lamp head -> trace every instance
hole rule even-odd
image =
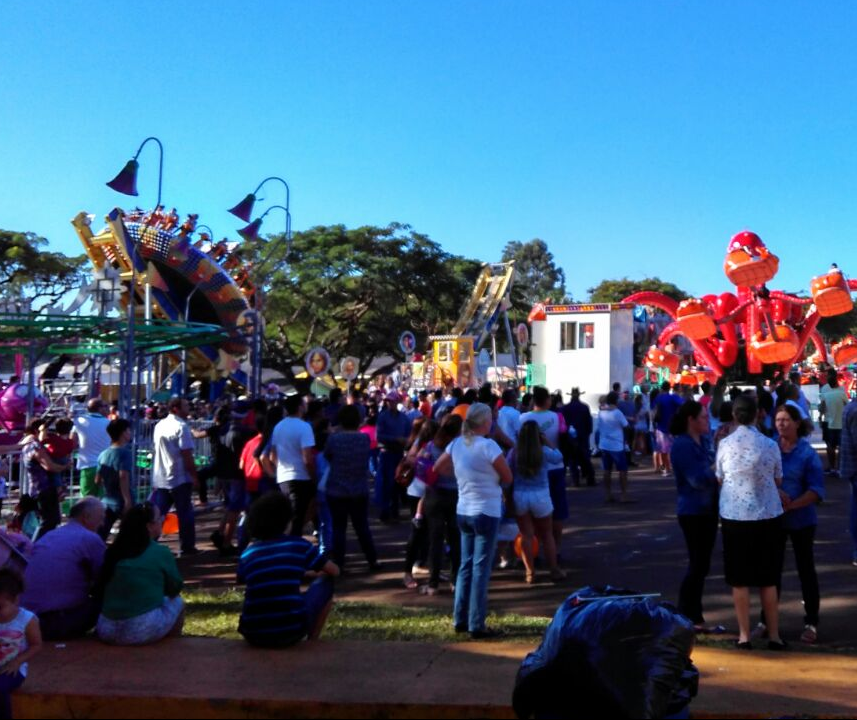
[[[137,173],[139,168],[139,164],[136,159],[131,159],[126,164],[122,170],[110,181],[106,183],[107,186],[120,193],[132,196],[138,196],[136,185]]]
[[[262,218],[257,218],[248,225],[243,228],[238,230],[237,233],[248,243],[258,240],[259,238],[258,232],[262,223]]]
[[[232,214],[246,222],[249,222],[252,215],[254,204],[256,200],[256,196],[252,193],[245,196],[245,198],[235,206],[228,211]]]

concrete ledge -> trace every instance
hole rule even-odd
[[[49,647],[31,663],[30,675],[22,690],[14,696],[15,716],[21,718],[421,718],[512,718],[511,696],[517,669],[532,645],[509,643],[460,643],[445,645],[393,642],[323,641],[280,651],[256,650],[239,641],[184,637],[141,648],[112,648],[90,640]],[[701,671],[700,693],[690,706],[694,717],[765,717],[778,716],[857,717],[857,696],[852,687],[857,671],[857,656],[816,653],[769,653],[696,648],[693,659]]]

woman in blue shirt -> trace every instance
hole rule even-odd
[[[800,639],[803,643],[813,644],[817,642],[817,629],[819,618],[820,594],[814,559],[814,541],[817,525],[816,505],[825,498],[824,475],[821,460],[805,436],[808,430],[799,410],[794,405],[783,405],[777,409],[775,420],[783,467],[783,482],[780,493],[785,513],[783,523],[784,528],[783,547],[790,538],[793,549],[802,592],[805,614],[805,627]],[[766,630],[763,617],[757,632],[762,634]],[[781,579],[777,586],[778,596],[781,590]]]
[[[689,560],[688,568],[680,588],[678,610],[693,622],[697,632],[710,632],[722,629],[706,627],[703,615],[702,597],[718,529],[718,484],[714,468],[714,452],[710,441],[707,409],[698,402],[689,400],[680,407],[673,417],[670,430],[675,439],[670,452],[670,459],[674,474],[678,493],[677,516],[687,545]]]

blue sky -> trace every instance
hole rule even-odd
[[[770,286],[796,292],[834,261],[857,277],[854,239],[857,234],[857,4],[852,2],[702,3],[649,0],[581,0],[567,3],[483,1],[463,2],[105,2],[4,0],[0,7],[0,227],[44,234],[63,253],[81,251],[68,220],[81,209],[102,216],[113,207],[135,204],[104,186],[149,134],[165,145],[164,204],[198,214],[220,236],[234,237],[239,223],[225,211],[270,174],[289,181],[294,229],[341,222],[349,226],[406,221],[453,252],[494,262],[508,240],[544,239],[564,270],[575,299],[603,278],[661,276],[696,294],[730,289],[721,264],[730,235],[751,228],[781,257],[781,270]],[[150,143],[140,156],[139,205],[153,205],[156,195],[157,149]],[[282,190],[272,183],[264,194],[268,203],[282,203]],[[264,226],[271,232],[282,229],[281,215],[272,211]]]

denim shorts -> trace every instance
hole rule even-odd
[[[245,510],[249,504],[244,479],[233,479],[228,481],[228,485],[226,488],[226,510],[233,512],[240,512]]]
[[[549,489],[516,489],[514,493],[515,514],[520,517],[529,513],[538,520],[552,515],[554,509]]]
[[[627,458],[624,451],[612,451],[602,450],[602,465],[605,472],[610,472],[614,467],[620,472],[628,470],[628,465]]]
[[[108,644],[117,645],[142,645],[154,643],[165,637],[174,627],[184,608],[184,603],[180,597],[165,598],[162,605],[141,615],[123,620],[111,620],[103,615],[99,617],[96,628],[96,633],[99,639]]]

